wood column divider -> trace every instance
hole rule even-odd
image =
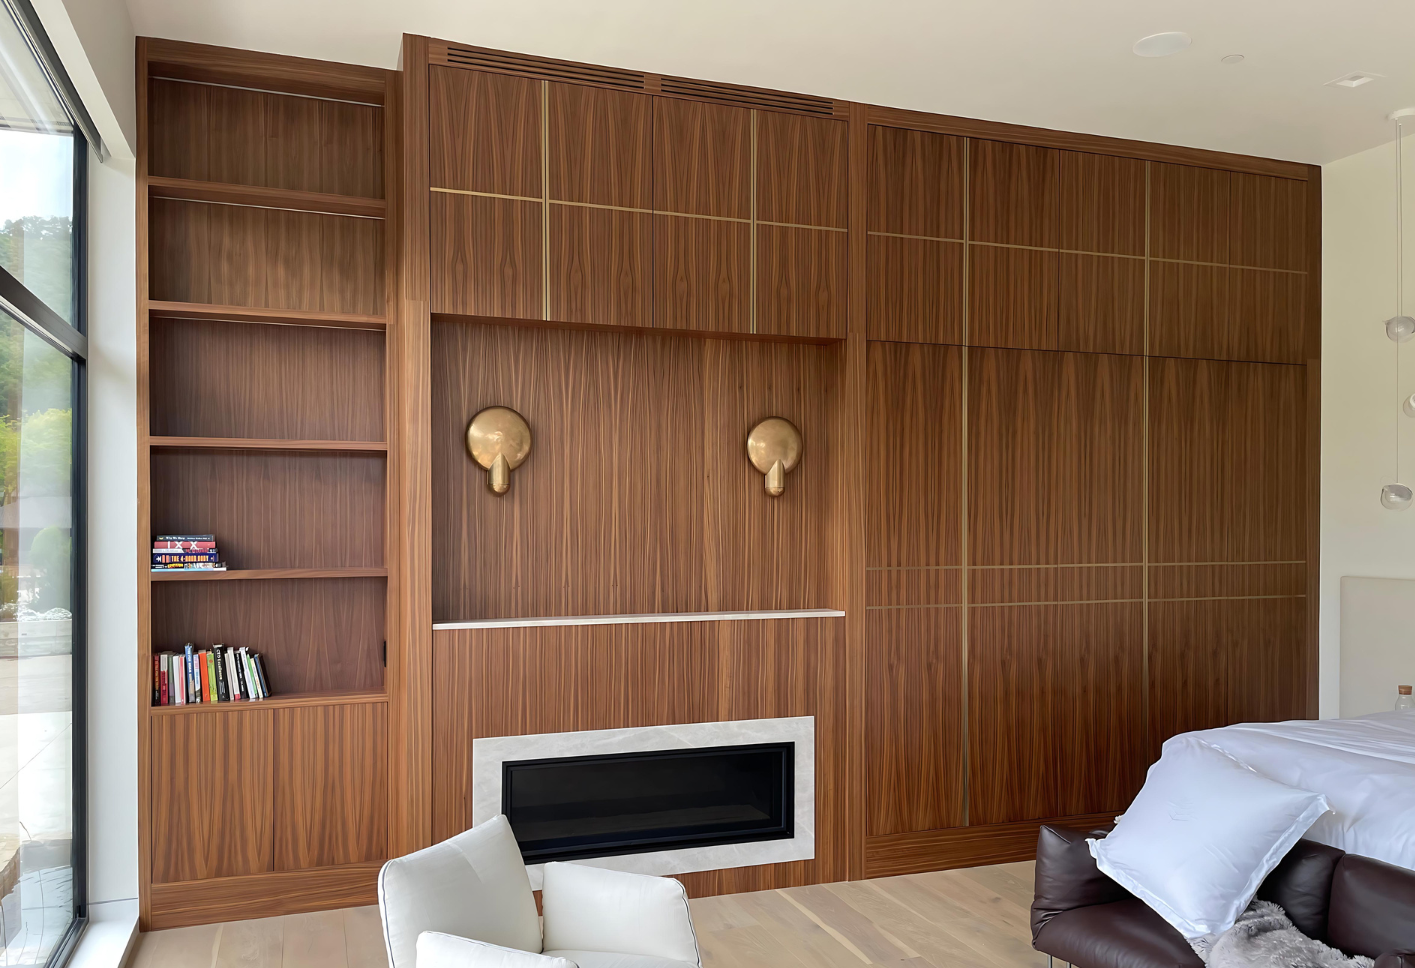
[[[390,786],[394,793],[392,855],[397,856],[432,843],[431,813],[433,744],[432,723],[432,630],[430,311],[428,81],[428,39],[422,36],[404,35],[402,60],[401,127],[398,237],[396,335],[398,437],[396,447],[390,438],[390,457],[396,456],[396,506],[403,571],[396,614],[397,644],[389,650],[388,680],[391,699]]]
[[[865,839],[868,811],[868,774],[866,761],[867,699],[867,545],[866,520],[871,478],[861,447],[846,447],[847,458],[841,462],[840,485],[844,492],[841,506],[845,518],[842,529],[846,626],[847,708],[846,712],[847,758],[847,878],[853,880],[865,877]],[[849,119],[849,252],[848,311],[841,440],[865,441],[868,430],[867,307],[868,242],[869,129],[866,109],[852,104]]]

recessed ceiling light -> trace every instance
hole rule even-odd
[[[1187,33],[1175,31],[1152,34],[1142,38],[1134,43],[1133,52],[1137,55],[1143,57],[1165,57],[1179,52],[1190,46],[1191,39]]]
[[[1235,65],[1245,61],[1245,56],[1241,54],[1229,54],[1221,58],[1221,63],[1227,65]]]
[[[1354,88],[1359,87],[1381,77],[1382,75],[1366,72],[1357,71],[1326,82],[1326,86],[1338,86],[1348,88]]]

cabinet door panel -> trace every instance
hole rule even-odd
[[[156,884],[269,872],[272,868],[272,710],[242,710],[154,714],[151,724],[151,823],[152,879]]]
[[[648,210],[652,205],[652,98],[646,95],[564,84],[553,83],[548,86],[548,186],[550,199]]]
[[[433,192],[431,202],[431,311],[451,314],[536,319],[544,317],[542,265],[542,236],[543,208],[542,203]]]
[[[846,334],[847,292],[847,237],[845,232],[767,225],[757,227],[756,332],[767,334],[844,339]]]
[[[746,109],[671,98],[656,98],[654,103],[653,208],[657,211],[743,219],[751,217],[751,112]]]
[[[1052,149],[990,141],[972,141],[970,164],[970,239],[975,241],[1048,247],[1059,246],[1059,152]]]
[[[1056,348],[1059,271],[1059,252],[981,245],[970,245],[969,250],[969,307],[967,342],[972,345],[1046,350]]]
[[[274,775],[274,870],[290,870],[382,860],[387,857],[388,799],[387,745],[387,706],[381,702],[275,710],[274,727],[275,766]]]
[[[653,216],[644,213],[552,204],[550,208],[549,318],[569,322],[648,327],[653,323],[652,277],[653,251]]]
[[[745,333],[750,332],[750,227],[749,223],[664,215],[654,215],[654,325],[661,328]]]
[[[1213,169],[1158,163],[1150,163],[1150,256],[1160,259],[1174,259],[1225,264],[1229,262],[1230,173]]]
[[[756,118],[757,170],[757,220],[790,224],[846,228],[848,220],[847,149],[847,124],[841,121],[759,111]]]
[[[542,198],[541,129],[542,81],[447,67],[429,67],[428,111],[430,183],[432,187],[535,198]]]
[[[871,126],[869,130],[870,170],[868,225],[870,231],[931,238],[962,239],[964,230],[964,138],[900,128]]]
[[[867,324],[869,339],[961,344],[963,336],[963,243],[876,235],[868,238]]]

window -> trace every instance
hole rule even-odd
[[[25,0],[0,0],[0,949],[3,965],[53,965],[67,958],[83,922],[83,571],[82,564],[84,335],[82,242],[87,142],[75,121],[74,98]]]

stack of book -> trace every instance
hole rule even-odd
[[[253,701],[268,698],[270,691],[261,654],[251,652],[245,647],[235,648],[219,644],[199,651],[189,642],[182,652],[162,652],[153,656],[153,704],[161,706],[199,703]]]
[[[154,571],[178,570],[183,571],[226,571],[226,565],[220,558],[213,535],[157,535],[153,542],[152,567]]]

